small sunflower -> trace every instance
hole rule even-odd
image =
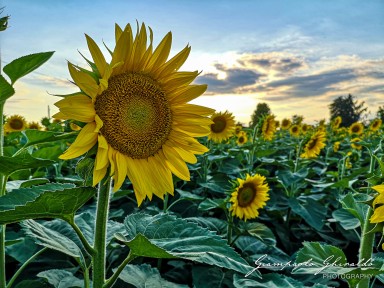
[[[28,129],[42,130],[42,126],[37,122],[31,121],[33,122],[28,123]]]
[[[236,125],[235,130],[235,135],[237,136],[242,132],[243,126],[241,125]]]
[[[337,117],[333,119],[332,124],[332,129],[336,130],[337,129],[338,129],[342,122],[342,118],[341,116],[337,116]]]
[[[380,128],[382,124],[382,120],[378,118],[377,118],[373,120],[372,119],[371,125],[370,123],[369,129],[374,132],[380,129]]]
[[[251,176],[248,173],[245,180],[240,178],[237,179],[238,185],[232,193],[229,202],[231,202],[231,206],[228,211],[232,211],[232,215],[245,220],[257,218],[259,214],[258,210],[264,207],[269,199],[269,187],[265,177],[258,174]]]
[[[275,116],[273,115],[268,115],[264,118],[261,130],[262,134],[262,137],[266,140],[272,140],[275,134],[276,130],[276,125]]]
[[[298,137],[300,135],[301,131],[300,126],[296,124],[294,126],[293,124],[290,128],[290,134],[295,137]]]
[[[280,126],[282,130],[288,130],[290,128],[291,124],[291,120],[286,118],[284,118],[281,122],[281,126]]]
[[[210,132],[207,138],[217,143],[219,143],[228,139],[235,133],[235,129],[236,129],[234,117],[230,112],[226,111],[224,112],[219,112],[215,113],[211,116],[211,120],[214,122],[210,125]]]
[[[351,141],[351,146],[353,149],[360,150],[362,149],[362,145],[355,143],[358,142],[363,141],[359,138],[353,138]]]
[[[364,129],[364,128],[363,124],[359,122],[356,122],[352,124],[349,128],[349,133],[352,135],[361,135],[363,133]]]
[[[243,130],[240,134],[239,132],[239,135],[238,135],[236,143],[239,145],[242,145],[248,142],[248,138],[246,133]]]
[[[301,129],[302,132],[304,133],[308,132],[309,128],[310,130],[310,125],[306,124],[302,124]]]
[[[325,136],[325,132],[321,131],[316,131],[318,132],[314,133],[306,144],[304,148],[304,152],[300,155],[300,157],[305,158],[314,158],[318,156],[321,151],[325,146],[326,137]]]
[[[23,130],[27,129],[28,125],[25,118],[23,116],[19,115],[13,115],[5,118],[4,130],[6,133],[11,132],[23,131]]]
[[[336,141],[335,143],[334,141],[333,150],[335,152],[339,151],[340,145],[340,141]]]
[[[183,180],[189,181],[190,175],[186,162],[197,163],[196,154],[203,154],[209,150],[194,138],[209,135],[209,125],[213,122],[208,118],[215,110],[188,103],[205,92],[207,85],[190,85],[198,75],[199,71],[189,72],[178,71],[188,57],[190,50],[189,44],[172,58],[167,60],[171,50],[172,36],[170,31],[155,49],[153,45],[153,34],[150,28],[147,35],[147,28],[143,23],[134,34],[129,24],[122,30],[116,23],[115,28],[116,46],[111,50],[111,62],[107,63],[100,49],[93,39],[86,35],[87,44],[94,63],[89,60],[92,72],[68,62],[69,73],[81,91],[74,95],[69,95],[55,104],[61,110],[53,117],[66,120],[70,119],[86,123],[71,146],[60,158],[69,159],[78,157],[89,151],[96,145],[97,150],[93,172],[93,185],[99,184],[109,170],[114,180],[114,192],[120,188],[127,176],[130,180],[139,206],[147,196],[151,201],[153,194],[162,199],[167,192],[173,195],[174,188],[172,174]]]

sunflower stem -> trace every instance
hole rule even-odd
[[[4,224],[5,225],[0,225],[0,288],[4,288],[6,287],[5,254],[5,239],[6,225]],[[0,101],[0,157],[3,156],[4,135],[4,131],[3,129],[4,125],[3,120],[3,116],[5,101]],[[0,174],[0,197],[4,196],[6,193],[6,176],[2,174]]]
[[[93,263],[93,288],[100,288],[104,287],[106,274],[105,268],[106,264],[106,237],[109,205],[111,185],[111,180],[108,172],[107,175],[100,183],[98,189],[97,207],[96,214],[95,230],[94,239],[94,252],[92,261]]]
[[[232,237],[233,221],[233,217],[230,213],[228,216],[227,234],[227,241],[228,245],[231,245],[232,241]]]

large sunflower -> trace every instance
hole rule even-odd
[[[265,117],[265,118],[262,125],[262,137],[266,140],[272,140],[275,134],[276,130],[276,125],[275,116],[273,115],[269,115]]]
[[[231,196],[230,200],[231,204],[229,211],[232,211],[232,215],[245,220],[255,218],[259,215],[258,209],[264,207],[269,199],[268,191],[269,191],[268,183],[266,183],[266,178],[258,174],[251,176],[248,173],[245,180],[240,178],[237,178],[238,184]]]
[[[377,192],[379,193],[375,198],[372,205],[374,209],[373,215],[371,216],[370,221],[372,223],[377,223],[384,222],[384,184],[379,184],[381,185],[376,185],[372,187],[371,188]]]
[[[364,127],[362,123],[358,122],[354,122],[349,128],[349,133],[353,135],[361,135],[363,133],[364,129]]]
[[[13,115],[5,118],[4,130],[6,133],[11,132],[23,131],[24,130],[28,128],[28,125],[26,120],[23,116],[19,115]]]
[[[306,144],[304,148],[304,152],[300,155],[300,157],[305,158],[314,158],[318,156],[320,152],[325,146],[326,137],[325,136],[325,132],[321,131],[318,131],[314,133]]]
[[[210,132],[208,136],[208,138],[217,143],[219,143],[226,140],[232,136],[235,132],[236,128],[234,117],[230,112],[226,111],[224,112],[219,112],[215,113],[211,116],[211,120],[214,122],[210,125]]]
[[[172,35],[170,31],[163,39],[157,47],[153,49],[153,34],[150,28],[149,43],[147,47],[147,28],[143,23],[134,36],[129,23],[123,31],[116,23],[115,30],[116,47],[111,51],[111,62],[107,63],[100,49],[91,37],[85,35],[93,62],[87,60],[93,71],[86,70],[68,62],[69,71],[75,83],[82,91],[74,95],[69,95],[55,104],[61,111],[54,116],[60,119],[72,119],[86,123],[72,145],[60,158],[69,159],[77,157],[89,151],[93,146],[97,145],[97,151],[93,173],[93,185],[99,183],[105,176],[109,168],[110,174],[114,179],[114,191],[120,189],[127,175],[132,183],[139,206],[146,197],[151,199],[154,194],[161,198],[167,193],[173,194],[172,173],[183,180],[190,180],[190,174],[186,163],[196,163],[195,154],[204,154],[208,149],[192,137],[207,136],[210,131],[209,126],[212,122],[208,116],[214,113],[213,109],[186,103],[204,93],[207,85],[189,85],[197,77],[198,72],[182,72],[178,71],[189,55],[190,45],[186,47],[171,59],[167,61],[171,49]]]

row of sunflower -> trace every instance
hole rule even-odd
[[[189,44],[169,60],[173,35],[169,33],[154,47],[152,30],[142,24],[134,31],[129,24],[123,28],[115,25],[115,48],[108,48],[112,58],[109,64],[94,40],[86,34],[86,40],[92,59],[85,58],[90,70],[68,63],[69,72],[80,91],[63,97],[56,105],[59,109],[54,121],[46,117],[41,124],[44,129],[28,129],[23,116],[6,116],[4,145],[1,149],[0,173],[3,177],[0,207],[4,253],[0,287],[25,287],[141,287],[155,285],[162,287],[327,287],[347,283],[351,287],[378,287],[384,283],[381,240],[374,237],[382,232],[382,185],[384,173],[381,120],[375,119],[368,126],[358,122],[341,129],[342,118],[311,125],[284,119],[279,124],[274,115],[266,115],[253,128],[236,125],[235,117],[228,111],[220,111],[188,103],[205,92],[208,86],[192,84],[199,72],[179,71],[191,51]]]

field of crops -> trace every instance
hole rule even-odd
[[[337,117],[310,125],[300,118],[276,120],[276,115],[265,115],[250,127],[239,125],[230,111],[219,111],[187,103],[205,92],[206,85],[191,85],[199,73],[177,71],[189,55],[189,46],[167,61],[171,45],[169,33],[152,51],[152,38],[147,46],[147,29],[143,24],[135,36],[129,25],[123,29],[116,26],[116,43],[111,62],[107,63],[93,39],[85,36],[93,60],[88,60],[90,71],[69,63],[69,71],[80,92],[65,97],[56,103],[60,112],[37,123],[28,123],[22,115],[6,115],[1,119],[0,164],[0,288],[61,287],[298,287],[384,287],[384,263],[382,241],[384,210],[384,167],[381,119],[375,119],[343,127],[343,118]],[[40,66],[52,56],[52,51],[19,58],[6,65],[3,70],[9,80],[0,76],[0,115],[6,101],[15,94],[13,85],[17,80]]]

